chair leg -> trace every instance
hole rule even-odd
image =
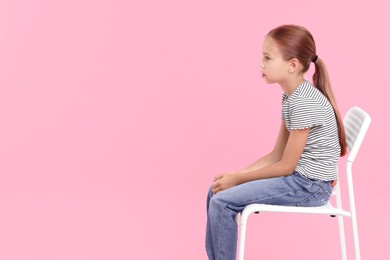
[[[347,260],[346,244],[345,237],[344,224],[343,220],[343,216],[338,216],[339,233],[340,243],[341,252],[342,256],[342,260]]]
[[[358,234],[358,230],[356,216],[355,199],[354,197],[352,175],[352,162],[348,162],[347,167],[347,174],[348,188],[348,192],[350,204],[351,219],[353,236],[354,248],[355,254],[355,258],[356,260],[360,260],[360,252]]]
[[[361,259],[360,255],[360,251],[358,235],[358,230],[357,226],[356,215],[354,214],[352,214],[351,219],[352,226],[353,238],[354,247],[355,257],[356,260],[360,260]]]
[[[240,228],[239,245],[239,251],[238,260],[244,260],[245,241],[246,235],[246,229],[247,217],[245,214],[244,217],[241,213],[240,224]]]

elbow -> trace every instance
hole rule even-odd
[[[295,168],[291,168],[293,169],[287,169],[289,170],[285,171],[285,176],[289,176],[293,174],[295,170]]]
[[[292,174],[294,173],[292,172],[294,172],[296,168],[296,164],[288,163],[282,163],[282,167],[281,168],[283,169],[281,169],[284,176],[288,176]]]

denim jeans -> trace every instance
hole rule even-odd
[[[245,206],[254,203],[305,207],[314,206],[320,206],[326,204],[330,197],[332,192],[331,181],[313,180],[308,178],[296,172],[288,176],[257,180],[241,184],[215,194],[209,189],[207,201],[206,249],[209,260],[235,260],[237,247],[237,231],[236,215],[243,210]]]

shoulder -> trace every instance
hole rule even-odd
[[[320,97],[321,92],[313,85],[308,81],[306,80],[298,86],[294,92],[292,96],[294,98],[305,98],[314,99],[318,98],[319,95]]]
[[[326,99],[320,91],[308,81],[305,81],[297,87],[293,94],[290,98],[290,100],[292,107],[309,107],[312,109],[313,107],[317,107],[321,108],[326,106],[327,101]]]

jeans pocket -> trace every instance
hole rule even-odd
[[[299,187],[303,188],[307,190],[311,190],[313,187],[314,182],[305,176],[300,174],[296,172],[294,172],[295,177],[296,175],[296,180],[299,186]]]
[[[331,195],[328,191],[323,188],[319,186],[318,185],[318,189],[315,193],[311,194],[307,194],[309,195],[308,198],[304,199],[304,200],[297,204],[297,206],[305,207],[309,207],[322,206],[326,204],[329,200]]]

